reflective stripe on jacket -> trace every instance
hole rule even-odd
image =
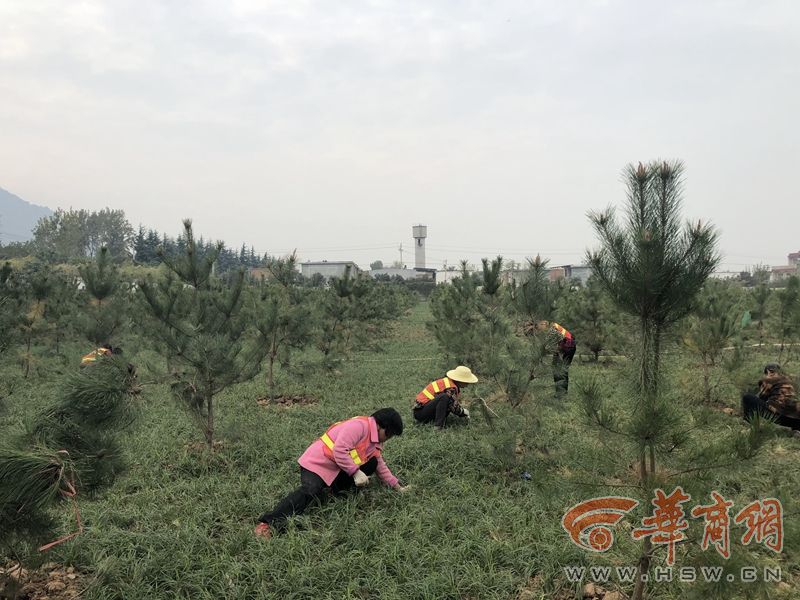
[[[551,324],[552,328],[556,330],[564,340],[571,340],[575,337],[571,333],[558,323],[552,322]]]
[[[356,465],[360,466],[368,461],[375,456],[380,456],[380,450],[374,449],[370,454],[367,447],[370,445],[369,422],[369,417],[365,416],[358,416],[348,420],[349,421],[357,420],[364,422],[367,426],[367,434],[356,444],[354,448],[348,449],[350,456]],[[334,429],[345,422],[337,422],[332,425],[320,438],[324,445],[323,452],[330,460],[335,461],[334,456],[335,441],[330,435]]]
[[[458,392],[458,385],[447,377],[436,380],[427,385],[416,397],[416,402],[422,405],[426,404],[435,398],[435,396],[449,389],[454,389]]]
[[[104,348],[99,348],[83,356],[81,360],[81,365],[91,364],[97,361],[101,356],[108,355],[112,354],[111,350]]]

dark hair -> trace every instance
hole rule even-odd
[[[777,373],[781,372],[781,366],[777,363],[768,363],[764,368],[764,374],[769,374],[767,373],[771,371]]]
[[[401,416],[395,408],[382,408],[371,415],[375,420],[379,428],[384,429],[388,437],[390,437],[403,434],[403,424]]]

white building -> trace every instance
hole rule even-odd
[[[340,277],[344,276],[348,266],[352,277],[358,274],[362,271],[353,261],[326,261],[324,260],[315,262],[311,261],[301,263],[301,273],[306,278],[311,278],[316,274],[320,274],[326,279],[333,277]]]

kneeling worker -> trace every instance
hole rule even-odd
[[[769,363],[763,369],[764,376],[759,382],[759,394],[745,394],[742,398],[742,412],[745,420],[750,421],[752,415],[756,413],[772,419],[779,425],[792,428],[797,433],[800,428],[800,408],[797,404],[797,400],[792,378],[784,373],[778,363]]]
[[[272,528],[280,528],[289,516],[302,513],[313,501],[329,491],[336,495],[369,484],[369,475],[376,473],[385,484],[401,492],[407,491],[408,486],[401,486],[384,462],[381,453],[384,441],[404,432],[401,415],[394,408],[383,408],[368,416],[358,416],[332,425],[323,435],[310,445],[298,460],[300,467],[300,486],[279,502],[273,510],[261,516],[254,533],[259,537],[270,538]]]
[[[470,384],[476,383],[478,379],[467,366],[459,366],[452,370],[448,371],[445,377],[434,381],[427,385],[416,397],[413,412],[414,417],[418,422],[427,423],[433,421],[436,427],[442,430],[446,425],[447,417],[451,413],[457,416],[469,418],[469,410],[460,406],[460,390]]]

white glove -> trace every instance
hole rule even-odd
[[[462,410],[463,412],[463,416],[467,418],[468,419],[470,418],[470,414],[468,409],[467,408],[463,408]]]
[[[360,470],[357,470],[353,476],[356,486],[361,487],[365,486],[369,483],[369,479],[367,475]]]

